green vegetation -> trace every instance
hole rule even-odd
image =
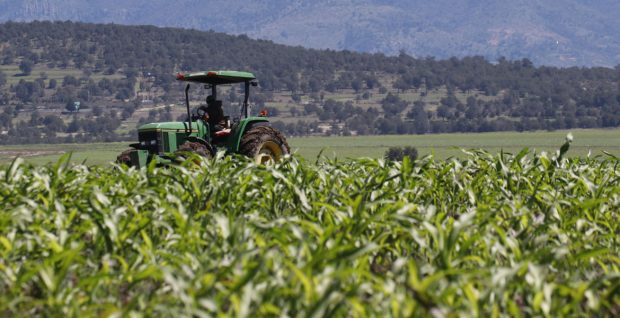
[[[382,158],[388,148],[412,146],[418,150],[419,156],[432,155],[437,159],[445,159],[449,157],[462,157],[466,155],[461,149],[482,149],[494,153],[501,151],[515,153],[526,147],[538,152],[544,151],[553,152],[558,144],[562,142],[568,131],[557,131],[555,132],[527,132],[521,133],[513,132],[454,134],[367,136],[344,137],[297,137],[288,139],[292,151],[309,161],[314,161],[319,154],[332,158],[346,159],[363,157]],[[85,160],[86,164],[104,165],[114,161],[119,152],[127,149],[127,143],[65,144],[7,146],[0,146],[0,162],[10,162],[14,156],[21,155],[29,162],[35,164],[43,164],[56,161],[63,153],[73,152],[72,161],[79,163]],[[599,155],[605,151],[620,157],[620,130],[572,130],[575,138],[570,155],[574,156]]]
[[[69,144],[28,145],[0,146],[0,163],[7,163],[13,160],[17,156],[21,157],[31,164],[40,165],[58,161],[60,157],[67,153],[72,153],[71,161],[75,163],[84,163],[90,165],[106,165],[114,161],[119,153],[129,147],[126,142],[118,142],[116,143]]]
[[[438,159],[444,159],[450,157],[461,157],[465,155],[461,149],[483,149],[492,153],[504,152],[517,153],[522,149],[526,147],[539,152],[544,151],[551,152],[555,151],[557,145],[563,141],[568,131],[557,131],[555,132],[508,132],[414,135],[359,136],[353,137],[310,137],[292,138],[288,141],[294,151],[298,149],[297,153],[310,160],[314,159],[319,152],[329,157],[346,158],[355,158],[364,157],[381,158],[389,147],[414,146],[418,151],[419,157],[431,154]],[[587,156],[589,152],[593,155],[600,155],[604,150],[620,157],[620,130],[616,129],[602,130],[573,130],[572,133],[575,138],[570,155],[581,156]]]
[[[240,157],[229,157],[195,166],[128,170],[112,167],[69,165],[66,156],[53,165],[33,167],[19,160],[0,168],[0,312],[4,316],[156,316],[160,317],[221,316],[431,316],[453,317],[466,316],[620,316],[620,250],[617,214],[620,208],[619,163],[617,157],[566,158],[567,142],[557,156],[523,151],[515,155],[476,152],[463,159],[438,161],[428,157],[412,162],[386,162],[382,160],[322,161],[314,165],[293,158],[276,167],[259,167]]]
[[[135,140],[135,129],[140,123],[184,119],[182,107],[176,107],[182,98],[182,90],[174,80],[174,73],[210,69],[240,69],[250,71],[259,78],[259,88],[251,99],[254,114],[266,107],[272,113],[274,126],[289,136],[414,134],[466,132],[525,131],[620,127],[620,68],[571,68],[537,67],[527,59],[511,61],[503,58],[493,63],[479,56],[442,60],[414,58],[405,54],[394,56],[313,50],[211,32],[142,26],[101,25],[67,22],[44,22],[18,23],[8,22],[0,26],[0,144],[59,143]],[[238,112],[239,90],[232,86],[222,97],[225,108]],[[194,106],[205,101],[206,95],[195,95]],[[81,104],[79,113],[72,112],[76,101]]]
[[[413,161],[417,159],[418,155],[417,149],[414,147],[408,146],[406,147],[391,147],[385,152],[384,157],[386,160],[397,161],[403,161],[405,157],[409,157],[408,161]]]

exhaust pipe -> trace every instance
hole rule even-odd
[[[249,93],[250,87],[250,83],[249,81],[245,81],[244,92],[243,112],[244,119],[249,117],[248,108]]]
[[[189,101],[188,93],[190,86],[190,84],[187,84],[185,90],[185,94],[186,102],[187,112],[189,127],[189,134],[193,133],[192,132],[192,126],[191,121],[192,121],[191,117]]]

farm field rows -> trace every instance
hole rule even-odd
[[[555,132],[509,132],[421,135],[393,135],[342,137],[295,137],[288,140],[292,150],[302,157],[311,161],[315,160],[321,151],[324,156],[341,159],[365,157],[378,158],[382,157],[387,149],[394,146],[413,146],[417,148],[420,156],[431,155],[438,159],[444,159],[452,156],[461,157],[465,155],[460,149],[483,149],[493,152],[506,152],[515,153],[526,147],[538,151],[554,151],[558,144],[562,143],[568,131],[557,131]],[[0,162],[8,162],[16,155],[22,154],[29,163],[40,164],[55,162],[65,152],[73,152],[73,161],[91,164],[106,164],[114,160],[119,153],[127,148],[129,142],[123,143],[62,144],[11,146],[0,146]],[[574,140],[570,156],[586,156],[590,151],[593,155],[602,154],[603,150],[620,157],[620,129],[571,130]]]
[[[257,166],[247,160],[229,157],[203,162],[202,166],[178,166],[137,170],[106,166],[70,165],[66,156],[54,164],[34,166],[19,160],[0,168],[0,272],[0,312],[4,316],[81,316],[234,317],[275,316],[432,317],[620,316],[620,257],[618,214],[620,210],[620,171],[618,159],[610,156],[586,158],[523,151],[511,156],[481,152],[441,161],[430,157],[400,163],[371,159],[308,162],[292,157],[276,167]]]

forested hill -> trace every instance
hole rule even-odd
[[[0,102],[4,110],[0,122],[4,143],[24,135],[24,130],[16,130],[20,114],[31,109],[69,108],[77,100],[85,106],[103,108],[102,116],[115,114],[117,120],[100,129],[97,138],[115,139],[120,124],[132,119],[148,95],[149,102],[165,104],[178,101],[180,92],[172,77],[175,72],[211,69],[245,69],[257,74],[262,88],[253,100],[261,105],[278,105],[274,109],[289,134],[348,133],[362,134],[551,129],[579,127],[620,127],[620,68],[572,68],[536,67],[528,60],[488,62],[481,57],[442,60],[413,58],[405,54],[395,57],[373,54],[316,50],[275,44],[271,42],[213,32],[144,26],[101,25],[67,22],[13,23],[0,24]],[[56,120],[48,119],[54,123],[49,136],[68,138],[86,130],[87,124],[63,125]],[[42,127],[44,119],[29,118],[31,127]],[[162,114],[149,113],[149,120],[162,119]],[[30,138],[39,133],[33,128]]]
[[[345,49],[366,52],[382,52],[392,56],[403,50],[413,56],[435,56],[439,58],[462,57],[472,55],[481,55],[493,60],[501,56],[511,59],[529,58],[537,65],[571,66],[614,66],[620,63],[620,24],[618,20],[620,2],[616,0],[474,0],[337,0],[268,0],[258,1],[236,0],[217,1],[211,0],[100,0],[94,1],[72,0],[0,0],[0,21],[67,20],[96,23],[141,24],[211,30],[233,34],[247,34],[253,38],[269,39],[284,44],[316,48]]]

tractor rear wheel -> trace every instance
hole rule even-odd
[[[175,152],[176,156],[185,160],[192,154],[194,154],[208,159],[212,158],[212,151],[211,147],[198,142],[186,142],[180,146]]]
[[[116,163],[130,167],[132,166],[131,157],[131,153],[136,150],[134,149],[127,149],[117,156]]]
[[[240,143],[239,152],[244,155],[254,159],[257,164],[272,164],[280,160],[286,155],[290,153],[290,148],[283,134],[272,127],[268,126],[259,126],[249,129],[242,137]]]

